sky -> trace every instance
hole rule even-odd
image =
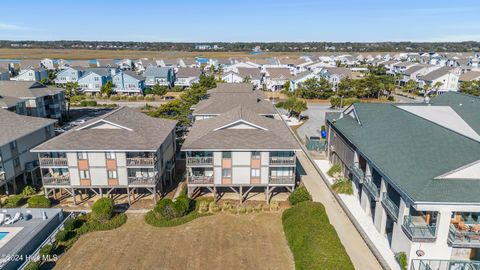
[[[54,0],[43,1],[33,0],[21,1],[10,1],[1,5],[0,28],[0,40],[61,40],[173,42],[275,42],[279,41],[304,42],[312,41],[341,42],[349,41],[356,42],[406,41],[428,42],[447,41],[480,41],[480,0],[332,0],[328,1],[320,0],[160,0],[98,0],[64,1]]]

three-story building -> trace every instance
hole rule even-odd
[[[126,191],[130,203],[130,195],[140,192],[148,192],[154,195],[155,201],[157,193],[162,193],[167,181],[171,182],[174,173],[175,151],[175,134],[174,129],[177,121],[149,117],[134,108],[122,107],[110,113],[92,120],[34,148],[32,152],[38,153],[45,196],[54,195],[58,189],[66,190],[76,200],[76,195],[86,191],[98,195],[109,194]]]

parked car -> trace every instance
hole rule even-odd
[[[62,133],[66,132],[66,130],[62,128],[55,128],[54,131],[56,135],[62,134]]]
[[[83,119],[80,119],[76,120],[70,123],[73,124],[71,125],[78,126],[83,124],[87,121]]]

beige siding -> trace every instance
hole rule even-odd
[[[108,185],[107,178],[107,172],[105,167],[101,168],[94,168],[90,167],[90,173],[91,185],[95,186],[96,185]]]
[[[78,186],[80,185],[79,174],[78,168],[74,167],[69,167],[70,183],[73,186]]]
[[[250,167],[233,167],[232,170],[232,180],[233,184],[250,184]]]
[[[250,166],[251,158],[251,153],[249,152],[232,152],[232,166]]]

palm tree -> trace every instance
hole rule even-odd
[[[66,102],[67,100],[67,119],[69,118],[69,114],[71,99],[74,96],[78,95],[78,92],[79,86],[77,82],[70,82],[65,85],[65,93],[64,91]]]
[[[438,95],[438,92],[439,88],[443,86],[443,83],[439,81],[438,81],[434,84],[433,88],[434,87]]]

